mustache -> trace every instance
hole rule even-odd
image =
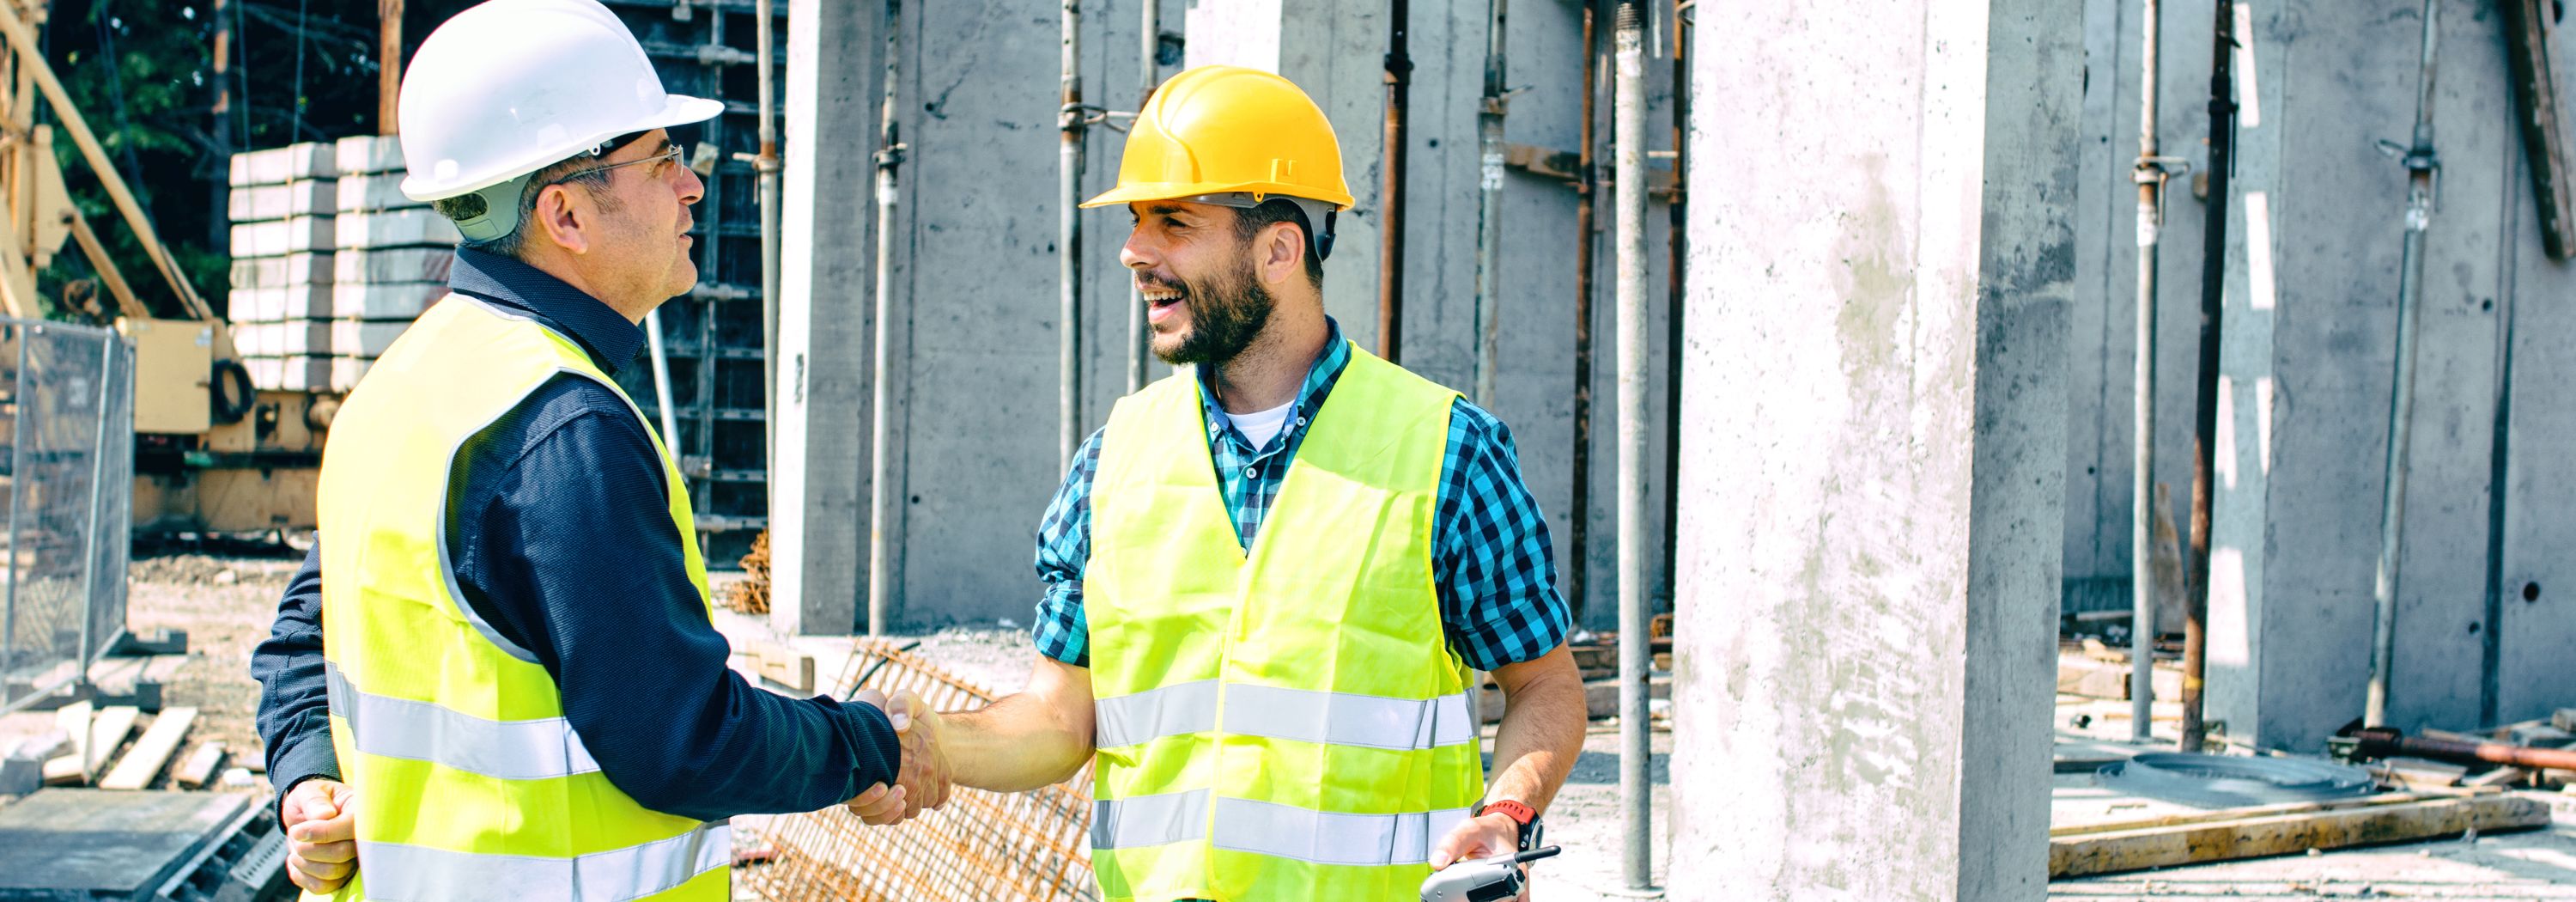
[[[1139,289],[1161,289],[1186,293],[1189,287],[1182,281],[1150,274],[1140,273],[1134,276],[1135,287]]]

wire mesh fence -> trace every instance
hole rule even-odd
[[[1095,898],[1087,836],[1091,820],[1090,767],[1087,763],[1071,780],[1031,792],[1007,795],[964,788],[955,789],[944,807],[897,826],[870,827],[842,808],[778,817],[758,837],[775,847],[775,861],[739,870],[737,883],[770,900],[969,900],[976,902],[1089,902]],[[970,709],[992,702],[995,696],[889,644],[862,639],[835,689],[838,698],[865,687],[893,695],[908,688],[940,710]]]
[[[17,708],[76,677],[87,663],[116,641],[124,623],[131,512],[133,399],[131,347],[112,331],[97,327],[0,318],[0,483],[5,499],[5,533],[0,539],[0,669],[0,712]]]

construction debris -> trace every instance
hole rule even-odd
[[[747,578],[733,585],[721,600],[726,608],[747,614],[767,614],[770,610],[770,559],[768,530],[763,530],[755,536],[749,552],[739,560]]]
[[[1091,814],[1090,767],[1086,766],[1066,782],[1022,794],[1000,794],[960,787],[953,791],[946,806],[894,827],[870,827],[842,808],[777,817],[753,845],[776,857],[770,864],[750,864],[737,871],[738,884],[770,900],[883,900],[960,899],[1031,902],[1091,899],[1094,885],[1087,849]],[[992,702],[996,694],[945,673],[919,658],[878,640],[861,639],[834,691],[839,698],[861,688],[893,693],[911,689],[940,710],[968,709]]]
[[[2471,833],[2488,833],[2548,826],[2552,818],[2548,807],[2538,800],[2489,791],[2393,794],[2360,798],[2228,809],[2134,821],[2056,828],[2051,830],[2050,875],[2056,879],[2332,849],[2367,844],[2412,841]]]
[[[198,713],[198,709],[191,707],[171,708],[160,714],[141,737],[99,784],[101,789],[120,790],[142,790],[153,781],[177,750]]]

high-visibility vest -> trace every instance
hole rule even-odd
[[[323,559],[323,621],[331,735],[344,780],[354,789],[359,872],[338,897],[440,902],[444,900],[727,898],[731,848],[727,827],[646,809],[606,777],[566,718],[557,685],[534,654],[505,638],[460,599],[443,530],[454,463],[464,443],[559,373],[615,384],[573,341],[536,322],[454,294],[425,313],[376,363],[335,419],[320,478],[319,518]],[[691,578],[703,600],[708,590],[685,485],[658,438],[670,509]]]
[[[1092,496],[1092,549],[1084,580],[1096,722],[1094,866],[1105,900],[1387,900],[1417,898],[1431,846],[1468,815],[1484,788],[1467,666],[1447,645],[1434,587],[1431,533],[1454,393],[1354,347],[1349,364],[1311,423],[1262,529],[1247,554],[1220,493],[1195,379],[1175,375],[1117,403],[1104,435]]]

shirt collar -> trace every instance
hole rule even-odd
[[[549,274],[516,259],[467,248],[457,249],[449,281],[450,290],[516,309],[571,337],[587,351],[596,365],[612,377],[634,359],[646,340],[643,330],[607,304]]]
[[[1301,421],[1310,421],[1328,396],[1332,386],[1349,361],[1352,347],[1344,338],[1337,321],[1327,316],[1328,334],[1324,349],[1311,366],[1301,386],[1296,402],[1295,412],[1287,428],[1292,429]],[[1202,366],[1196,368],[1201,398],[1208,422],[1213,429],[1221,431],[1222,425],[1227,422],[1215,391],[1208,381],[1213,368]]]

